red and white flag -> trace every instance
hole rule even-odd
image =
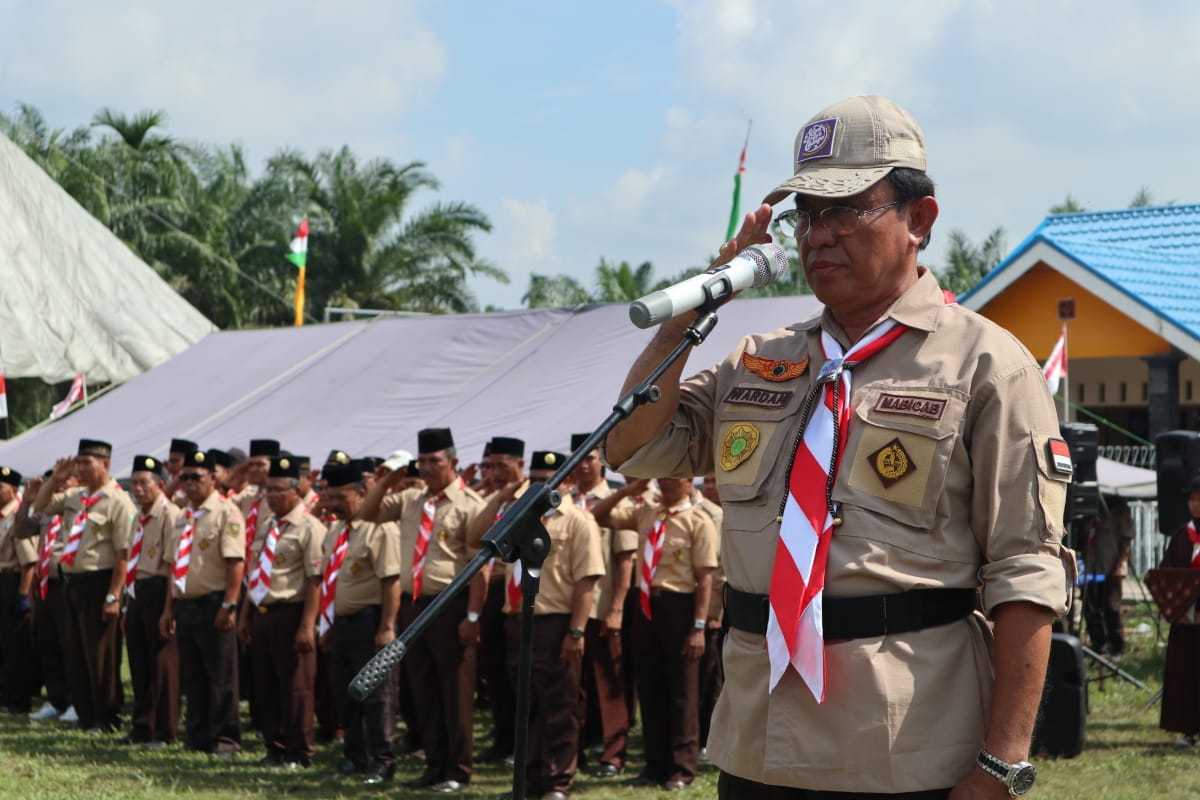
[[[1042,370],[1051,394],[1057,394],[1062,380],[1066,376],[1068,366],[1066,330],[1065,326]]]
[[[7,397],[6,390],[4,368],[2,359],[0,359],[0,418],[8,418],[8,412]]]
[[[82,398],[84,394],[84,376],[81,374],[75,376],[74,380],[66,397],[52,408],[49,418],[52,421],[64,415],[71,407],[71,406]]]

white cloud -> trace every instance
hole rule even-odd
[[[507,251],[514,264],[519,263],[527,267],[554,260],[554,240],[556,225],[555,215],[545,199],[527,202],[511,198],[502,198],[500,202],[504,217],[497,227],[504,230],[503,236],[510,241]]]

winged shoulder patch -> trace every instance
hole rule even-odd
[[[810,360],[807,356],[799,362],[795,362],[765,358],[747,353],[743,353],[742,360],[743,366],[752,373],[768,381],[779,382],[791,380],[801,376],[807,368]]]

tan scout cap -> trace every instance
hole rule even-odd
[[[831,197],[846,197],[865,191],[898,166],[926,171],[925,143],[922,130],[908,112],[889,99],[874,95],[860,95],[845,99],[820,111],[805,124],[797,135],[794,147],[794,175],[766,196],[763,201],[773,206],[792,193]]]

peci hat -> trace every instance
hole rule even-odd
[[[145,471],[150,472],[161,478],[164,472],[165,467],[163,463],[158,459],[148,455],[136,455],[133,460],[131,472]],[[184,451],[174,451],[182,453]]]
[[[525,450],[525,442],[520,439],[509,437],[493,437],[490,442],[491,452],[493,454],[507,455],[523,459]]]
[[[198,443],[180,438],[172,438],[169,447],[169,453],[178,453],[182,454],[199,449]]]
[[[574,452],[580,448],[592,434],[590,433],[576,433],[571,435],[570,446],[571,452]]]
[[[557,469],[566,459],[566,455],[552,451],[535,451],[532,455],[531,462],[529,466],[530,471],[540,470],[553,471]]]
[[[332,449],[328,455],[325,464],[349,464],[352,460],[346,451],[339,449]]]
[[[455,446],[450,428],[427,428],[419,431],[417,435],[418,441],[417,449],[419,453],[435,453]]]
[[[294,457],[298,464],[299,469],[303,473],[311,472],[312,468],[311,461],[311,457],[306,455],[296,455]]]
[[[269,439],[252,439],[249,443],[249,457],[264,456],[275,458],[280,454],[280,445],[278,441]]]
[[[357,462],[346,463],[333,462],[326,464],[322,471],[322,477],[329,487],[337,487],[363,482],[363,473]]]
[[[20,487],[22,480],[22,474],[19,472],[6,466],[0,468],[0,482],[6,483],[14,487]]]
[[[921,128],[909,113],[891,100],[877,95],[859,95],[842,100],[820,111],[803,126],[795,139],[793,164],[794,174],[764,198],[765,204],[774,205],[794,193],[836,198],[858,194],[868,189],[898,166],[926,171],[925,139]]]
[[[210,448],[207,452],[211,463],[216,466],[220,466],[226,469],[230,469],[234,467],[235,463],[235,459],[231,453],[215,448]]]
[[[205,450],[197,450],[185,453],[183,457],[184,467],[196,467],[201,468],[212,472],[214,461]]]
[[[382,461],[382,466],[391,472],[402,468],[407,468],[407,465],[413,460],[413,456],[409,451],[402,449],[398,449],[389,454],[386,460]],[[431,453],[437,451],[427,451]]]
[[[112,450],[112,445],[107,442],[96,440],[84,439],[80,439],[78,448],[77,455],[82,456],[92,456],[100,458],[111,458]]]
[[[284,455],[276,458],[272,458],[268,474],[268,478],[300,478],[300,463],[295,456]]]
[[[1199,474],[1192,477],[1188,485],[1183,492],[1186,496],[1195,493],[1200,493],[1200,474]]]

